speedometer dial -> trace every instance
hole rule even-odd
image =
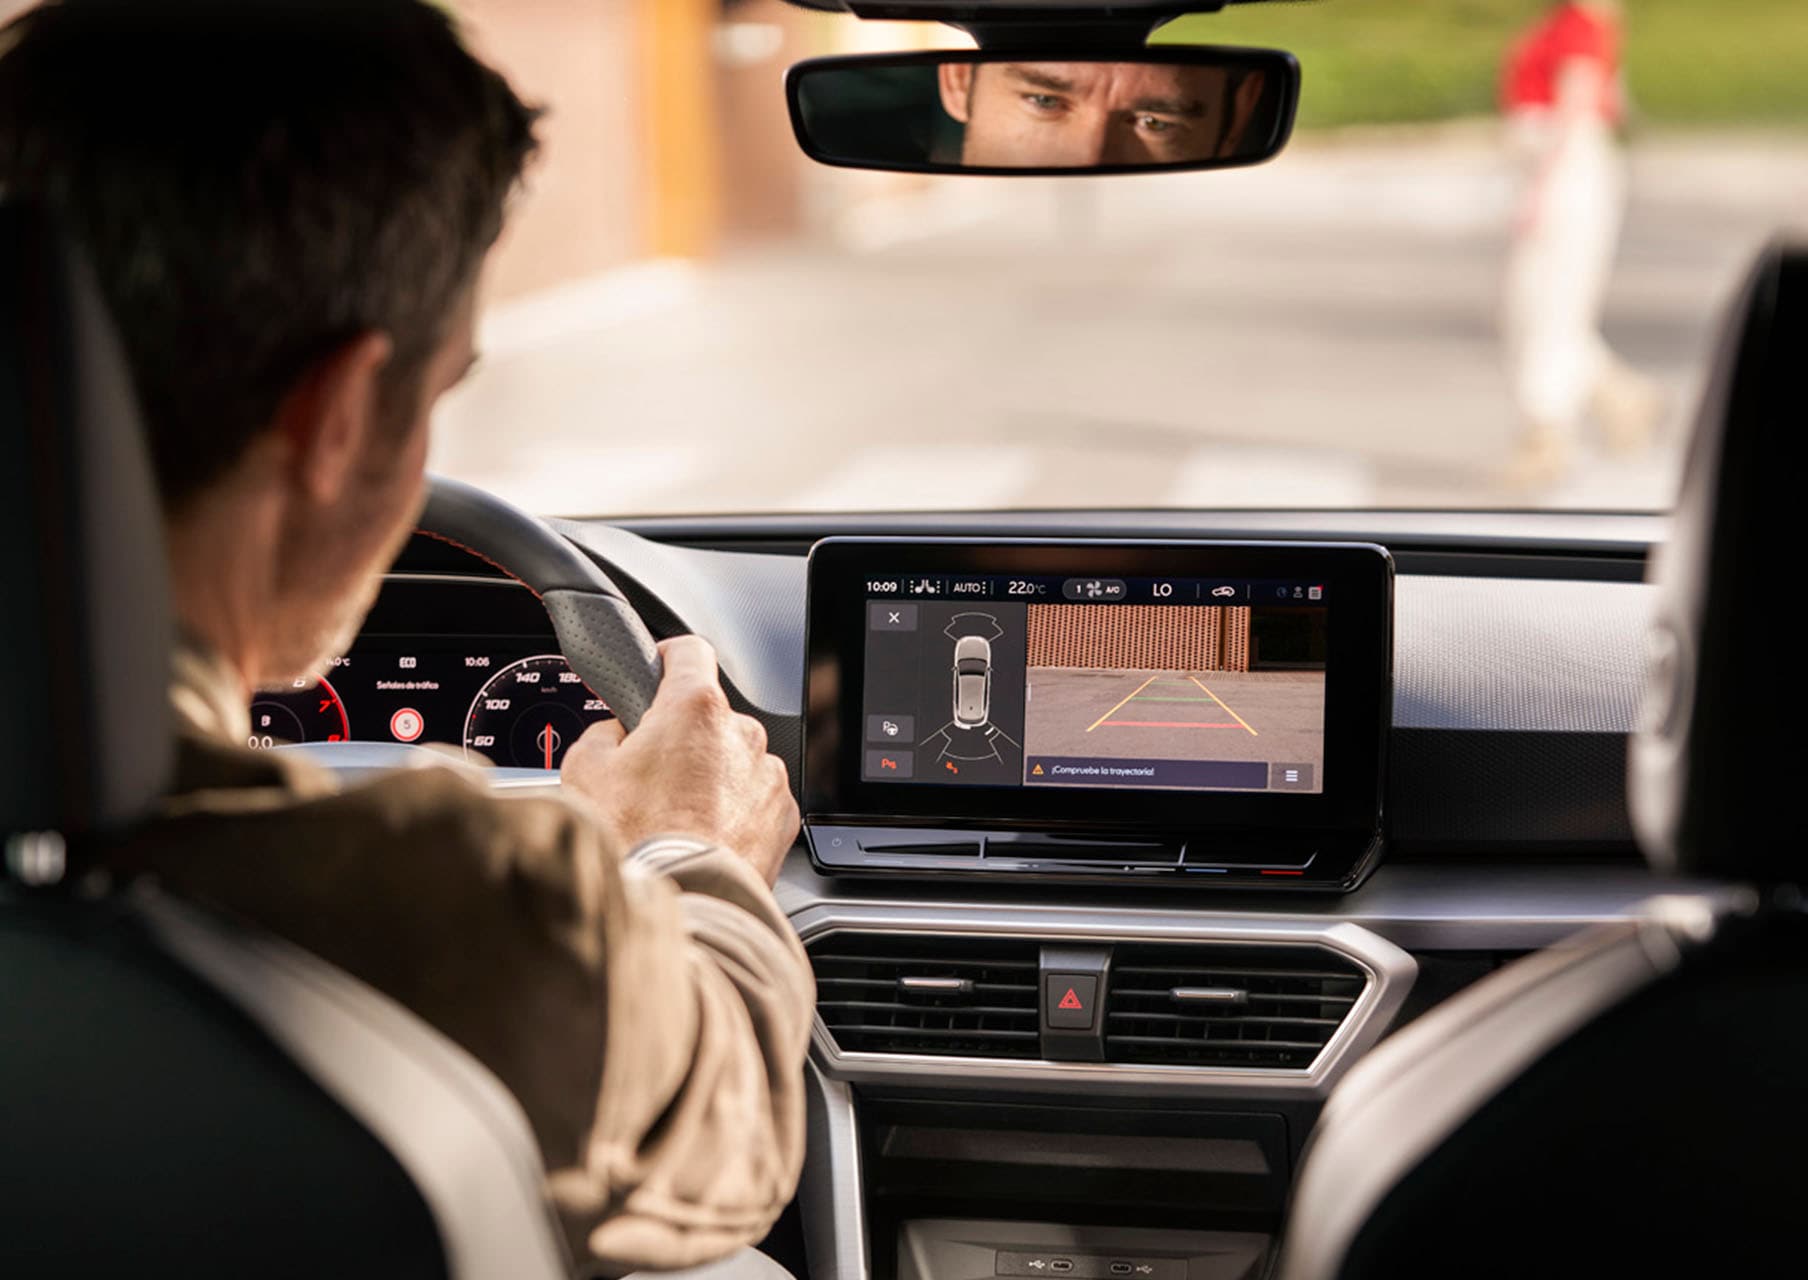
[[[606,703],[592,694],[560,654],[526,657],[498,671],[479,690],[466,717],[463,742],[467,757],[481,757],[497,765],[554,770],[560,767],[566,750],[591,724],[611,716]]]

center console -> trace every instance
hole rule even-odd
[[[1215,911],[1209,899],[1128,893],[1078,909],[1059,895],[996,891],[1059,882],[1176,888],[1351,890],[1379,855],[1392,683],[1393,565],[1384,549],[1366,544],[849,538],[818,542],[810,558],[802,800],[814,871],[838,879],[991,880],[985,893],[915,896],[907,885],[871,885],[872,897],[793,914],[818,982],[810,1143],[828,1162],[811,1189],[826,1270],[887,1280],[965,1280],[999,1276],[1254,1278],[1268,1264],[1302,1141],[1332,1080],[1393,1021],[1411,984],[1412,958],[1356,926],[1306,913],[1283,921]]]
[[[990,1280],[994,1277],[1070,1277],[1074,1280],[1253,1280],[1268,1259],[1271,1237],[1260,1233],[1103,1226],[1081,1227],[1035,1222],[963,1219],[918,1219],[903,1224],[900,1235],[898,1280]]]
[[[1024,877],[1173,883],[1217,887],[1351,889],[1379,851],[1392,661],[1392,562],[1381,547],[1362,544],[831,539],[818,544],[809,563],[808,696],[803,786],[807,836],[818,867],[836,874]]]

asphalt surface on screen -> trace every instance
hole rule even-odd
[[[1116,759],[1279,761],[1310,763],[1322,775],[1325,676],[1322,671],[1243,673],[1032,667],[1023,746],[1027,755]]]

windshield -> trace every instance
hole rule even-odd
[[[808,161],[793,142],[781,85],[788,64],[818,54],[967,45],[960,33],[934,25],[865,23],[763,0],[453,0],[482,51],[547,110],[541,154],[488,275],[479,371],[441,408],[432,465],[544,513],[575,515],[1066,508],[1371,507],[1665,509],[1671,503],[1686,429],[1724,307],[1761,243],[1808,208],[1808,6],[1797,0],[1548,3],[1543,0],[1335,0],[1317,5],[1261,4],[1169,24],[1159,40],[1273,45],[1298,54],[1304,81],[1294,142],[1267,166],[1215,173],[1074,178],[937,177],[831,169]]]

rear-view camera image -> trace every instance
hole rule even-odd
[[[1322,608],[1053,604],[1028,606],[1024,742],[1025,784],[1315,792],[1323,790],[1326,610]]]

